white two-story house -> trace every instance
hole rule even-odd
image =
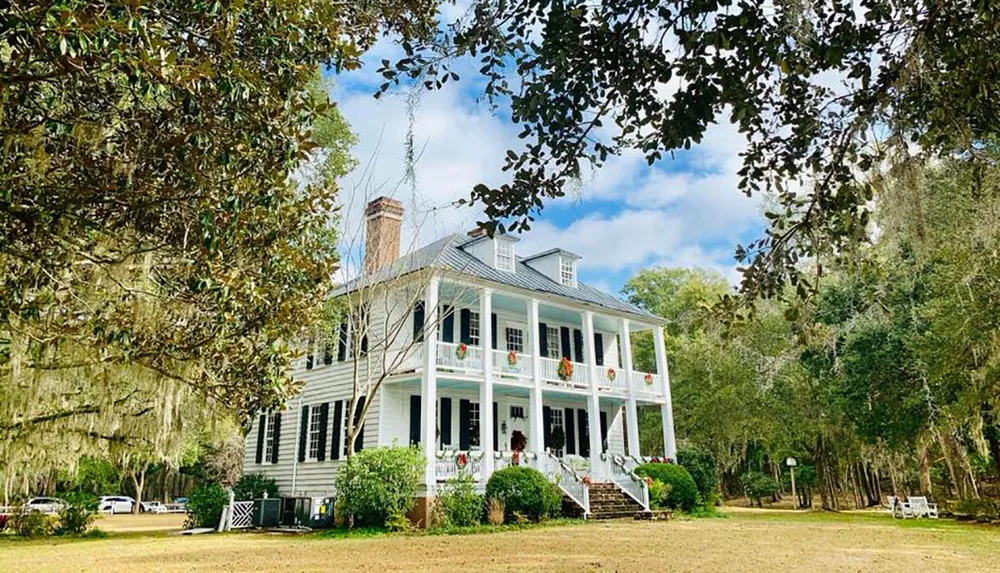
[[[314,343],[291,373],[304,387],[283,412],[259,414],[246,440],[244,472],[272,475],[284,497],[321,499],[335,496],[335,475],[346,454],[345,429],[364,404],[352,404],[354,374],[364,390],[377,383],[353,450],[391,445],[419,445],[427,460],[420,502],[432,499],[439,485],[463,469],[484,484],[493,470],[515,463],[536,467],[557,481],[569,500],[590,514],[590,487],[613,487],[648,510],[646,486],[629,471],[640,455],[675,458],[672,406],[661,319],[577,280],[579,256],[556,248],[539,253],[518,253],[516,237],[450,235],[399,258],[401,204],[383,196],[367,206],[366,276],[343,288],[338,295],[353,297],[367,327],[361,340],[347,333],[363,331],[342,324],[338,343]],[[636,411],[640,404],[662,409],[664,452],[640,452]],[[653,331],[657,372],[647,373],[633,369],[630,336],[639,331]]]

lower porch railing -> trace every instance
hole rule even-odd
[[[456,478],[463,474],[471,476],[473,480],[479,481],[482,476],[482,462],[484,451],[438,451],[435,463],[435,474],[438,481],[445,481]]]

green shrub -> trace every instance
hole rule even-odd
[[[649,487],[649,493],[650,505],[655,509],[660,509],[668,507],[668,501],[669,495],[672,489],[672,486],[655,479],[650,478]]]
[[[337,478],[338,502],[346,515],[357,522],[369,525],[385,526],[390,521],[396,522],[413,507],[415,497],[425,469],[425,460],[418,449],[413,447],[380,447],[371,449],[365,449],[351,456],[340,468]]]
[[[486,485],[486,499],[500,499],[504,505],[505,518],[509,522],[513,521],[516,515],[535,521],[557,514],[561,509],[562,495],[560,488],[549,481],[544,475],[536,470],[522,466],[512,466],[493,473]]]
[[[641,476],[646,476],[670,486],[666,499],[666,506],[672,509],[678,509],[685,512],[691,512],[701,502],[696,484],[687,469],[677,464],[654,462],[640,465],[635,469],[635,473]]]
[[[54,529],[56,517],[38,511],[28,510],[21,507],[15,507],[11,513],[7,523],[7,528],[11,530],[14,534],[23,537],[38,537],[51,535]]]
[[[263,498],[265,493],[270,498],[278,497],[278,488],[274,479],[263,474],[249,474],[241,476],[233,487],[233,492],[237,501],[245,501],[259,499]]]
[[[762,505],[763,498],[773,496],[779,489],[777,482],[772,478],[758,471],[748,471],[741,476],[740,483],[749,499],[759,506]]]
[[[86,532],[95,519],[98,506],[97,498],[91,494],[83,493],[71,493],[64,496],[66,503],[58,512],[58,525],[54,532],[59,535],[80,535]]]
[[[707,452],[695,447],[688,446],[677,450],[678,463],[688,470],[697,487],[699,493],[703,500],[708,499],[709,495],[716,487],[718,480],[715,462],[711,455]]]
[[[228,501],[228,493],[217,483],[196,488],[190,495],[186,505],[187,519],[185,524],[186,528],[201,527],[216,527],[220,520],[224,508]]]
[[[448,481],[438,498],[438,502],[442,508],[445,525],[454,526],[479,526],[482,520],[485,505],[484,496],[475,492],[474,487],[474,480],[467,474],[463,473],[460,477]]]
[[[987,499],[969,499],[957,501],[952,508],[952,512],[961,519],[972,519],[985,522],[996,520],[998,516],[998,510],[996,506],[993,502]]]

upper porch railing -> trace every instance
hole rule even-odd
[[[626,397],[633,388],[637,397],[655,400],[663,398],[663,380],[661,375],[641,372],[632,372],[630,377],[621,369],[611,366],[598,366],[592,371],[590,365],[569,361],[569,368],[560,368],[561,360],[544,357],[538,358],[522,353],[514,353],[503,350],[491,350],[492,370],[495,381],[515,381],[530,383],[534,375],[534,360],[538,361],[540,379],[546,387],[556,387],[577,390],[589,390],[594,383],[600,393]],[[458,343],[437,342],[436,363],[438,370],[473,377],[482,376],[483,370],[484,353],[482,347]],[[423,366],[424,345],[418,345],[409,349],[407,356],[400,361],[396,371],[400,373],[413,371]]]

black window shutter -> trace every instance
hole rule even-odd
[[[273,420],[274,427],[273,434],[272,458],[271,463],[276,464],[278,463],[279,455],[280,435],[282,415],[279,413],[274,415]]]
[[[320,407],[320,420],[319,441],[320,445],[317,457],[318,461],[324,461],[326,458],[326,453],[325,446],[328,433],[329,413],[329,403],[323,403]]]
[[[442,341],[448,343],[454,343],[454,310],[452,306],[445,305],[442,309],[443,314],[443,318],[441,326],[443,330],[442,335]]]
[[[410,442],[411,445],[419,445],[421,442],[421,395],[411,395],[410,400],[410,426],[409,424]]]
[[[594,332],[595,352],[595,361],[596,365],[600,366],[604,366],[604,354],[603,337],[601,333]]]
[[[364,446],[364,434],[365,426],[361,417],[365,405],[366,399],[364,396],[358,398],[357,408],[355,408],[354,419],[354,424],[356,428],[354,446],[354,452],[358,452],[362,450]]]
[[[424,328],[425,314],[423,301],[419,301],[415,303],[413,311],[413,340],[417,342],[423,341],[424,337]]]
[[[339,335],[337,359],[340,362],[344,362],[347,358],[347,351],[349,332],[347,320],[345,320],[340,323],[339,330]]]
[[[343,438],[344,400],[338,400],[334,402],[333,425],[330,452],[330,457],[335,460],[340,459],[343,449]]]
[[[602,449],[602,453],[608,451],[607,423],[607,412],[601,410],[600,415],[601,437]]]
[[[544,438],[544,447],[549,448],[551,445],[552,423],[551,408],[548,406],[543,406]]]
[[[539,340],[539,351],[541,356],[548,356],[548,350],[547,327],[546,323],[539,323],[539,330],[538,334]]]
[[[568,327],[562,326],[564,327],[560,327],[561,351],[562,356],[568,360],[572,360],[570,337],[570,331]]]
[[[452,402],[451,398],[443,397],[440,400],[440,420],[441,442],[442,445],[451,445],[451,426]]]
[[[499,424],[497,423],[498,415],[498,403],[494,401],[492,405],[493,413],[493,447],[494,451],[499,451],[499,435],[498,430]]]
[[[299,462],[304,462],[306,458],[309,415],[309,406],[302,406],[301,411],[298,459]]]
[[[323,361],[324,365],[329,365],[333,363],[332,345],[329,340],[325,340],[323,346]]]
[[[306,357],[306,369],[308,370],[314,368],[314,346],[315,348],[314,340],[310,339],[308,342],[308,349]]]
[[[258,420],[257,447],[255,457],[255,463],[261,464],[263,460],[265,432],[265,427],[267,419],[267,416],[261,415]]]
[[[578,450],[580,455],[584,457],[590,457],[589,424],[589,419],[587,410],[583,409],[578,409],[577,411],[579,446]]]
[[[574,408],[564,408],[564,418],[565,446],[567,454],[576,454],[576,439]]]
[[[470,447],[471,404],[469,400],[460,399],[459,424],[459,449],[464,451]]]
[[[497,317],[495,313],[491,313],[491,340],[493,349],[498,349],[497,332]]]
[[[460,310],[460,342],[467,344],[471,344],[471,313],[470,309],[464,308]]]
[[[573,333],[574,337],[574,350],[575,362],[584,363],[584,343],[582,331],[578,329],[574,329]]]

